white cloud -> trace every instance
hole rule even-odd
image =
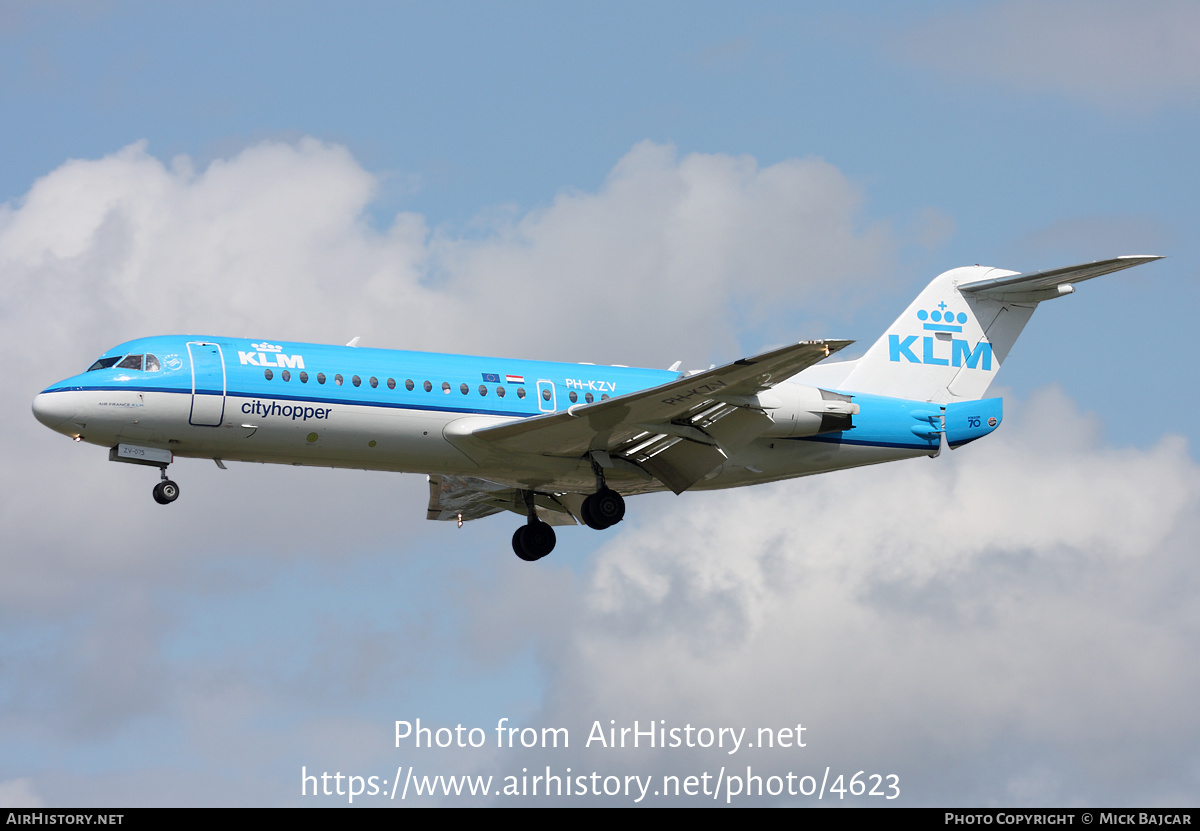
[[[0,782],[0,808],[7,809],[17,808],[26,809],[35,809],[45,807],[42,801],[36,794],[33,781],[27,777]]]
[[[377,182],[341,148],[305,139],[294,145],[263,143],[197,173],[185,157],[165,166],[138,143],[104,159],[69,162],[37,182],[26,197],[0,214],[0,260],[9,286],[23,301],[6,309],[27,325],[52,325],[58,343],[76,344],[83,355],[147,331],[268,332],[275,338],[339,341],[363,334],[365,344],[462,351],[517,349],[529,354],[589,353],[599,360],[632,362],[661,354],[690,350],[704,360],[715,342],[728,350],[739,321],[729,307],[795,305],[884,270],[892,245],[886,224],[864,225],[859,215],[861,195],[834,167],[818,159],[789,160],[761,169],[748,157],[696,154],[679,159],[670,147],[643,142],[618,163],[600,193],[561,193],[550,205],[518,216],[506,211],[478,223],[466,237],[430,230],[420,215],[402,214],[383,232],[369,227],[365,216]]]
[[[363,473],[186,465],[180,471],[186,501],[167,511],[151,504],[146,471],[112,464],[43,430],[27,412],[33,394],[119,340],[155,332],[190,331],[338,341],[360,333],[367,344],[618,361],[661,360],[731,344],[758,301],[809,303],[884,267],[893,244],[886,224],[862,224],[858,190],[825,161],[792,160],[761,169],[748,157],[688,155],[648,143],[632,149],[597,193],[563,193],[542,209],[483,220],[470,235],[455,236],[407,213],[381,231],[363,218],[376,182],[343,149],[306,141],[260,145],[199,172],[183,159],[164,165],[136,145],[104,159],[66,163],[0,214],[5,358],[22,393],[2,402],[10,438],[0,524],[6,543],[6,679],[15,708],[5,716],[6,759],[21,758],[20,741],[72,760],[82,737],[116,733],[134,747],[124,767],[86,778],[69,762],[44,763],[37,777],[139,798],[144,777],[178,782],[171,765],[212,764],[188,780],[215,799],[234,793],[212,784],[236,779],[240,800],[293,792],[300,759],[343,767],[386,758],[386,720],[441,706],[448,683],[432,666],[461,660],[484,679],[461,696],[491,695],[487,673],[535,649],[545,678],[540,723],[586,730],[591,718],[663,718],[751,727],[808,723],[810,746],[798,759],[769,758],[763,765],[898,772],[911,800],[1104,801],[1114,792],[1145,804],[1195,795],[1197,720],[1189,705],[1197,680],[1192,550],[1200,489],[1196,468],[1175,438],[1146,451],[1105,448],[1093,423],[1051,392],[1030,403],[994,437],[932,463],[925,460],[736,492],[638,498],[585,577],[488,559],[474,550],[461,573],[422,547],[421,482]],[[382,577],[419,557],[430,564],[422,603],[361,601]],[[302,603],[260,574],[274,559],[321,563]],[[215,634],[229,604],[265,606],[251,633]],[[147,763],[129,729],[140,720],[179,744]],[[620,767],[668,770],[715,761],[706,755],[621,758]],[[430,614],[475,614],[470,643],[459,643],[452,624],[425,638]],[[236,551],[246,557],[246,573],[208,573],[198,563]],[[440,558],[495,533],[495,525],[439,540]],[[369,549],[390,552],[365,575],[341,577]],[[189,620],[214,647],[190,653],[178,629]],[[354,706],[379,690],[389,701],[377,723]],[[337,736],[336,762],[321,752]],[[356,609],[323,609],[337,597]],[[214,607],[207,617],[177,606]]]
[[[225,334],[340,343],[361,335],[363,345],[653,365],[687,357],[694,365],[735,356],[738,313],[802,303],[884,271],[892,243],[886,224],[860,220],[861,194],[832,166],[817,159],[789,160],[761,169],[748,157],[694,154],[679,159],[670,147],[643,142],[617,163],[600,193],[560,193],[550,205],[519,215],[506,212],[480,222],[462,237],[428,227],[417,214],[400,214],[387,229],[376,229],[365,219],[377,182],[343,148],[305,139],[293,145],[265,142],[197,172],[186,157],[164,165],[139,142],[103,159],[69,161],[36,182],[24,199],[0,208],[0,272],[5,285],[3,350],[16,394],[2,403],[12,449],[5,464],[54,487],[12,488],[0,511],[0,525],[15,552],[6,583],[19,602],[73,589],[61,572],[172,568],[149,542],[170,533],[170,518],[142,504],[133,510],[119,495],[146,471],[120,470],[44,431],[29,415],[29,401],[45,385],[79,371],[103,350],[132,337],[166,333]],[[92,539],[102,550],[80,550],[79,539]],[[253,525],[246,533],[261,540],[267,530]],[[346,504],[366,498],[362,484]],[[274,474],[260,474],[257,483],[280,481]]]
[[[910,805],[954,800],[971,804],[1164,804],[1184,793],[1194,799],[1200,719],[1190,700],[1200,677],[1193,561],[1200,511],[1200,474],[1180,439],[1168,438],[1147,451],[1104,448],[1093,423],[1055,391],[1043,391],[991,438],[936,461],[920,460],[735,492],[686,496],[647,515],[634,503],[632,524],[603,551],[578,598],[580,611],[546,628],[568,627],[546,654],[553,694],[541,718],[547,724],[570,722],[582,737],[592,718],[749,727],[808,724],[810,748],[789,757],[752,750],[730,760],[714,752],[638,752],[622,755],[621,763],[667,773],[749,763],[762,770],[898,772]],[[605,757],[584,750],[573,761],[596,766]]]
[[[1083,100],[1111,111],[1141,113],[1169,104],[1193,104],[1200,96],[1200,58],[1195,47],[1200,31],[1200,7],[1187,0],[1156,0],[1152,2],[1065,0],[1004,0],[939,12],[901,36],[896,47],[910,61],[944,71],[956,78],[979,78],[1030,91],[1054,92]]]
[[[226,473],[195,461],[177,465],[187,511],[165,510],[148,499],[154,471],[106,462],[103,449],[73,444],[37,425],[28,408],[38,389],[84,368],[101,351],[132,337],[173,332],[244,335],[338,343],[360,334],[365,345],[635,363],[732,356],[739,325],[771,304],[801,304],[887,270],[892,244],[888,227],[860,217],[861,193],[832,166],[818,159],[790,160],[761,169],[748,157],[695,154],[679,158],[670,147],[641,143],[619,162],[598,193],[566,192],[536,210],[487,212],[463,235],[428,227],[422,216],[405,212],[381,230],[366,219],[378,182],[342,148],[306,139],[293,145],[265,142],[199,170],[183,156],[163,164],[138,143],[102,159],[69,161],[37,181],[23,199],[0,207],[0,316],[11,395],[0,401],[8,433],[0,530],[5,540],[4,675],[10,707],[4,718],[6,759],[44,759],[44,746],[64,761],[111,741],[153,755],[129,731],[163,728],[163,735],[216,736],[245,751],[245,769],[257,771],[254,747],[270,756],[271,733],[255,727],[259,714],[284,706],[292,713],[393,688],[392,649],[344,650],[327,629],[375,643],[410,628],[422,644],[425,616],[317,627],[287,604],[255,615],[253,632],[221,641],[222,626],[191,607],[218,608],[265,590],[274,561],[319,561],[332,572],[379,546],[395,553],[389,575],[411,556],[433,557],[424,544],[436,530],[423,521],[423,481],[357,472],[232,466]],[[91,794],[112,786],[120,773],[71,779],[73,762],[40,762],[36,770]],[[218,657],[179,658],[200,637],[230,644]],[[431,646],[396,658],[438,678]],[[131,762],[140,774],[160,763],[162,778],[179,755]],[[438,541],[440,549],[469,546],[474,530]],[[205,756],[205,741],[189,738],[178,753]],[[294,668],[295,659],[329,671],[324,675]],[[313,631],[316,652],[293,633]],[[504,552],[508,529],[487,544]],[[245,554],[245,571],[231,570],[229,561]]]

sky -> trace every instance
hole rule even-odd
[[[1200,7],[1187,2],[807,3],[157,3],[0,1],[0,342],[10,379],[0,400],[8,437],[0,504],[0,804],[6,807],[584,805],[1175,806],[1200,803],[1200,675],[1199,466],[1192,334],[1198,291]],[[122,341],[153,334],[194,333],[630,365],[705,367],[801,338],[853,337],[859,355],[936,273],[975,263],[1028,272],[1127,254],[1159,254],[1167,259],[1081,284],[1074,295],[1041,306],[996,380],[1007,417],[995,435],[950,454],[740,490],[631,498],[625,522],[605,532],[562,528],[554,555],[530,565],[511,555],[512,519],[427,523],[424,476],[181,461],[170,469],[183,497],[167,508],[150,499],[157,475],[45,430],[29,413],[34,395]],[[490,795],[415,792],[436,777],[493,777]],[[651,724],[679,743],[648,746]]]

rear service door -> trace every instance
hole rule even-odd
[[[189,342],[187,346],[192,366],[192,398],[189,423],[196,426],[219,426],[222,421],[225,402],[226,378],[221,347],[216,343],[196,342]]]

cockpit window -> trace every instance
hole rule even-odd
[[[140,354],[132,354],[125,357],[117,366],[117,368],[123,368],[141,370],[143,356]]]
[[[92,365],[88,368],[87,372],[103,369],[110,368],[120,360],[120,356],[115,357],[107,357],[99,359]]]
[[[160,371],[161,367],[160,363],[156,356],[150,354],[146,354],[145,359],[145,371],[150,372]]]

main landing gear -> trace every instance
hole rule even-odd
[[[165,466],[160,468],[161,474],[161,480],[153,489],[153,496],[156,502],[163,505],[169,504],[175,501],[179,495],[179,486],[173,481],[167,478],[166,470]]]
[[[625,506],[623,498],[619,493],[611,489],[605,487],[584,499],[581,508],[581,516],[588,527],[598,530],[609,528],[622,520],[625,513]]]
[[[530,562],[538,560],[550,554],[556,543],[556,536],[553,527],[537,518],[534,496],[531,491],[522,491],[528,514],[527,524],[517,528],[512,539],[513,550],[521,560]]]
[[[596,492],[585,499],[582,504],[580,513],[583,520],[588,527],[598,530],[606,529],[620,522],[625,514],[625,504],[622,496],[607,486],[602,468],[594,455],[590,458],[596,482]]]
[[[556,543],[555,532],[550,525],[538,519],[532,491],[522,491],[528,518],[526,524],[517,528],[513,534],[512,547],[519,558],[526,561],[536,561],[550,554]],[[588,527],[598,530],[606,529],[620,522],[626,513],[624,498],[606,485],[601,468],[593,461],[597,482],[597,491],[584,499],[580,508],[581,518]]]
[[[553,549],[556,543],[556,536],[552,527],[543,521],[536,519],[530,519],[527,524],[517,528],[512,539],[513,548],[518,557],[525,561],[532,562],[547,556]]]

